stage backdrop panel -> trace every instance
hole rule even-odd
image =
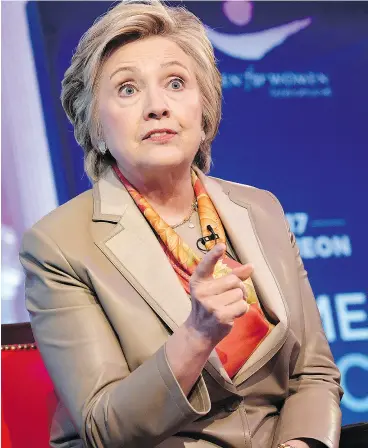
[[[214,143],[212,175],[270,190],[280,199],[297,240],[314,290],[325,330],[341,373],[345,394],[342,406],[344,424],[368,420],[368,390],[367,255],[367,152],[368,6],[366,2],[217,2],[187,2],[186,6],[203,20],[215,49],[223,79],[224,103],[220,131]],[[110,2],[29,2],[28,16],[59,200],[61,204],[91,186],[83,171],[83,153],[74,141],[72,129],[65,116],[59,101],[61,80],[80,37],[98,16],[108,9]]]

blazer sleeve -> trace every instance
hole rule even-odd
[[[164,345],[152,356],[131,372],[128,366],[117,337],[92,291],[79,277],[58,246],[44,231],[34,227],[24,235],[20,257],[26,276],[26,303],[30,316],[34,336],[46,366],[61,400],[68,410],[75,426],[87,448],[118,447],[153,447],[177,432],[187,424],[208,413],[210,409],[210,401],[204,381],[201,376],[187,399],[168,364]]]
[[[311,438],[323,443],[329,448],[338,448],[341,426],[341,417],[340,402],[343,392],[340,386],[340,373],[335,363],[323,329],[319,312],[295,238],[284,215],[281,205],[275,196],[271,194],[281,209],[287,228],[295,260],[295,266],[298,271],[301,303],[303,312],[303,338],[298,359],[289,380],[289,392],[282,408],[274,441],[274,447],[289,440],[301,438]]]

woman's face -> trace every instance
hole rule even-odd
[[[126,173],[136,170],[140,171],[185,168],[190,166],[198,150],[202,135],[202,104],[201,95],[196,79],[193,59],[181,50],[179,46],[167,38],[159,37],[152,37],[124,45],[115,51],[103,65],[98,93],[98,112],[104,140],[111,154]]]

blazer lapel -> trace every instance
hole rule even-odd
[[[99,209],[94,216],[93,220],[105,218],[117,217],[117,224],[112,234],[108,235],[104,240],[96,242],[98,246],[114,264],[171,329],[178,327],[186,320],[191,308],[190,302],[159,243],[149,225],[126,190],[111,171],[104,179],[99,181],[95,187],[98,191],[95,197],[99,199]]]
[[[173,331],[185,322],[191,310],[191,303],[177,276],[160,245],[151,228],[124,187],[116,177],[112,170],[110,171],[94,185],[94,208],[93,221],[107,221],[117,223],[112,232],[101,239],[96,239],[96,244],[106,256],[132,285],[155,312],[166,324]],[[215,380],[230,391],[235,392],[235,389],[214,349],[205,367]]]
[[[261,301],[275,325],[272,331],[253,353],[233,379],[234,385],[238,386],[258,370],[281,348],[286,339],[289,325],[288,311],[284,297],[267,259],[255,227],[251,205],[236,198],[232,198],[231,189],[226,193],[218,182],[206,176],[198,170],[196,170],[217,210],[236,252],[242,263],[251,262],[254,266],[254,271],[252,278]]]

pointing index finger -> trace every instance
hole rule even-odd
[[[198,265],[193,275],[197,281],[200,280],[204,280],[212,278],[213,273],[215,266],[217,262],[223,255],[226,249],[226,245],[222,243],[218,243],[206,254]]]

